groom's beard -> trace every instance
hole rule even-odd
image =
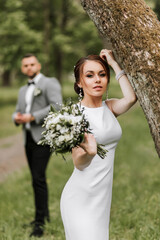
[[[37,73],[32,74],[34,75],[29,76],[27,75],[29,78],[30,79],[32,80],[37,74]]]

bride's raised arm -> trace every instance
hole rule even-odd
[[[122,90],[123,96],[121,99],[115,99],[117,98],[107,100],[106,102],[111,111],[113,112],[115,116],[118,116],[130,109],[132,105],[133,106],[137,99],[137,98],[129,81],[124,71],[123,71],[115,60],[114,58],[111,50],[103,49],[100,53],[100,57],[107,61],[110,66],[111,66],[115,73],[117,81],[119,82],[121,90]]]

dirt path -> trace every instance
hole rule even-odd
[[[27,164],[24,151],[23,141],[22,134],[18,134],[13,136],[1,139],[0,140],[0,182],[3,182],[7,177],[7,176],[15,171],[19,170]]]

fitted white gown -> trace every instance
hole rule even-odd
[[[103,102],[102,107],[94,108],[83,107],[85,108],[84,112],[90,124],[90,127],[96,139],[97,143],[104,144],[108,151],[106,159],[102,159],[97,155],[95,156],[89,166],[82,171],[75,168],[71,176],[65,186],[63,190],[60,203],[62,220],[64,225],[66,240],[109,240],[109,226],[110,212],[112,193],[113,169],[115,149],[122,133],[121,128],[117,120],[111,111],[110,111],[105,102]]]

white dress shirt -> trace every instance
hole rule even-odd
[[[35,76],[36,77],[31,80],[35,82],[35,84],[30,84],[27,89],[25,97],[26,107],[25,111],[26,113],[30,113],[32,101],[33,99],[34,88],[35,90],[36,85],[41,77],[42,75],[40,72],[39,74]],[[30,127],[30,123],[26,123],[26,127],[25,125],[26,129],[28,129],[29,131]]]

